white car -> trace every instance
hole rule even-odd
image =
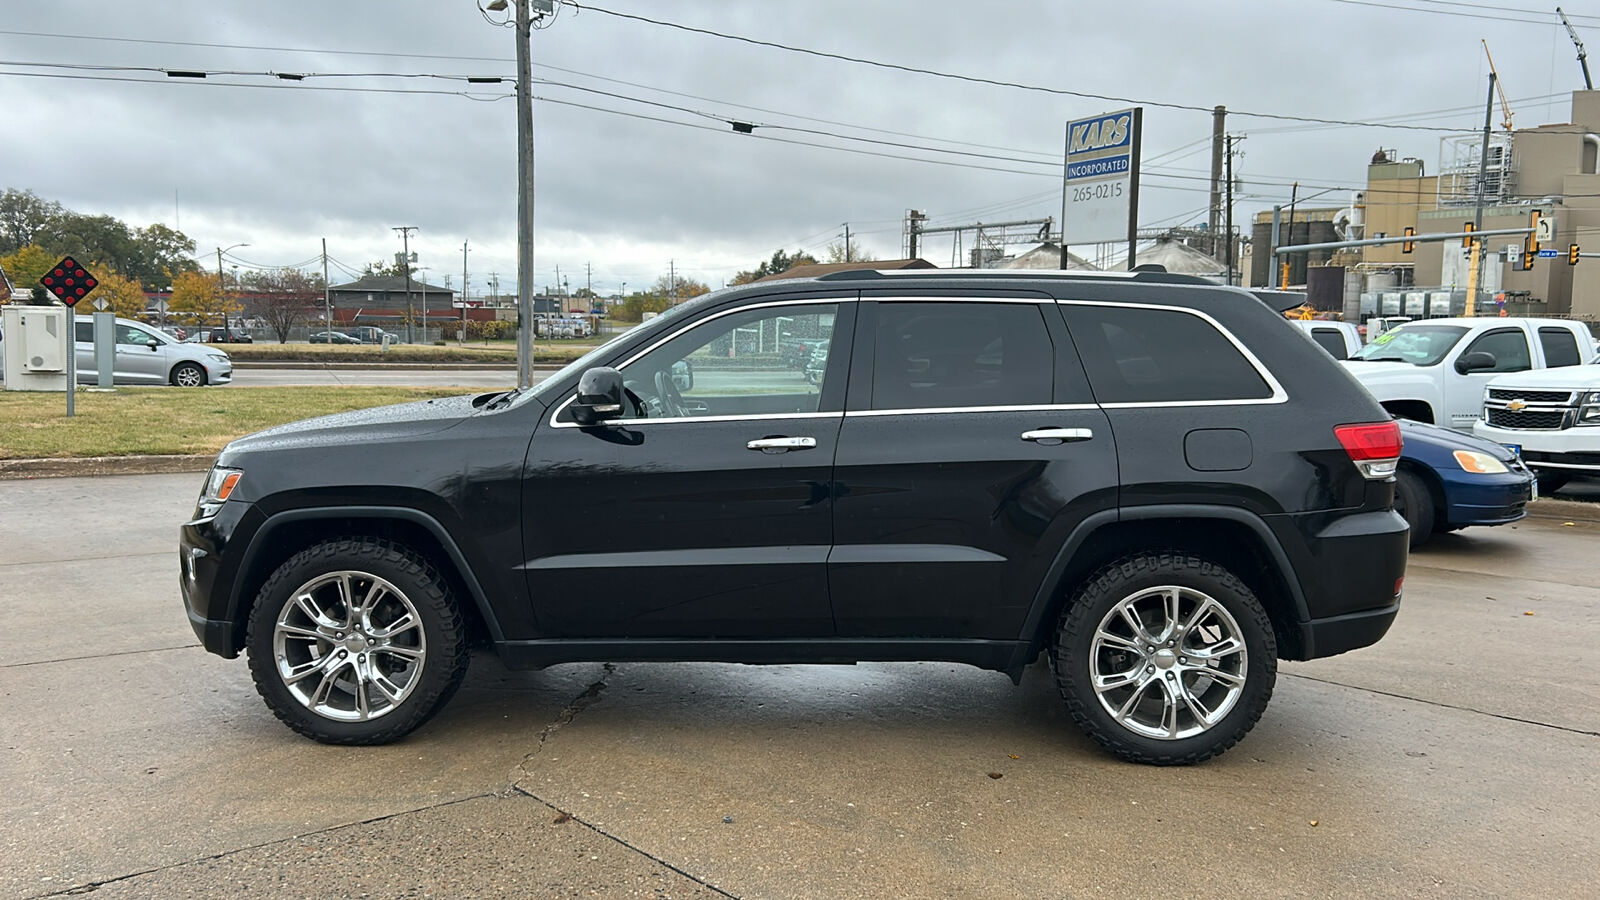
[[[1595,364],[1515,373],[1490,380],[1485,393],[1483,415],[1473,426],[1474,435],[1517,449],[1528,466],[1538,475],[1542,491],[1556,491],[1574,476],[1600,476],[1600,365]]]
[[[180,342],[155,327],[131,320],[115,318],[113,383],[132,385],[170,384],[182,387],[229,384],[232,377],[232,360],[225,352],[203,344]],[[78,385],[93,386],[98,380],[94,338],[94,323],[92,319],[79,318],[74,322],[77,381]]]
[[[1336,359],[1341,360],[1349,358],[1362,348],[1362,339],[1358,328],[1353,324],[1340,321],[1324,320],[1291,320],[1291,324],[1303,331],[1316,343]]]

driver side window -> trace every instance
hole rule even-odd
[[[1531,368],[1531,355],[1525,333],[1518,329],[1502,329],[1489,332],[1476,339],[1464,352],[1468,353],[1478,351],[1488,352],[1495,357],[1496,363],[1493,368],[1477,370],[1482,373],[1500,373],[1525,371]]]
[[[696,326],[622,368],[625,386],[639,401],[625,404],[624,419],[691,418],[713,416],[775,415],[818,412],[838,311],[837,303],[764,307],[725,315]]]

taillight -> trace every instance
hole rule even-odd
[[[1391,420],[1386,422],[1342,425],[1334,427],[1334,434],[1351,459],[1367,479],[1376,480],[1391,477],[1396,470],[1403,445],[1401,430],[1397,422]]]

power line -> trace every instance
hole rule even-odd
[[[10,71],[2,73],[10,77],[23,77],[114,82],[153,85],[176,85],[335,92],[416,95],[456,96],[480,102],[488,102],[511,98],[515,94],[475,94],[475,92],[416,89],[348,87],[327,85],[310,85],[294,83],[267,83],[259,84],[235,82],[218,82],[205,79],[153,79],[103,75],[77,75],[53,72],[21,72]]]
[[[936,70],[818,50],[722,32],[576,2],[576,0],[561,0],[562,4],[615,17],[706,36],[794,53],[862,65],[971,83],[1126,104],[1211,113],[1214,107],[1085,92]],[[1401,124],[1378,125],[1370,122],[1275,113],[1251,112],[1229,108],[1231,116],[1356,127],[1381,127],[1439,133],[1460,130]],[[1339,0],[1339,2],[1357,2],[1357,0]]]
[[[1441,0],[1417,0],[1417,2],[1430,3],[1440,6],[1487,10],[1493,12],[1518,13],[1549,17],[1546,21],[1505,15],[1490,15],[1486,13],[1458,11],[1454,9],[1442,9],[1422,8],[1372,0],[1331,0],[1338,3],[1446,16],[1544,26],[1558,23],[1553,13],[1533,9],[1496,7],[1465,3],[1448,3]],[[1576,28],[1593,29],[1595,25],[1575,25]],[[1569,16],[1573,18],[1595,19],[1595,16]]]

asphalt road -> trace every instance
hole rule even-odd
[[[356,369],[329,367],[325,368],[235,368],[232,384],[242,386],[342,385],[493,387],[510,388],[516,386],[516,369],[479,369],[442,367],[432,369],[386,368]],[[549,372],[536,371],[534,375],[536,382],[544,378]]]
[[[1594,553],[1600,525],[1541,518],[1446,536],[1412,557],[1402,617],[1378,646],[1316,663],[1285,664],[1267,716],[1241,746],[1202,766],[1161,770],[1114,762],[1073,729],[1043,667],[1032,668],[1018,689],[1003,676],[947,664],[753,667],[687,664],[574,664],[540,672],[509,672],[482,654],[452,705],[412,738],[391,747],[343,750],[307,742],[276,723],[255,694],[243,660],[222,660],[198,650],[177,598],[176,526],[191,509],[200,475],[0,481],[0,586],[8,634],[0,650],[0,897],[95,892],[95,896],[612,896],[687,897],[1592,896],[1595,809],[1600,808],[1600,672],[1591,663],[1600,634]]]

